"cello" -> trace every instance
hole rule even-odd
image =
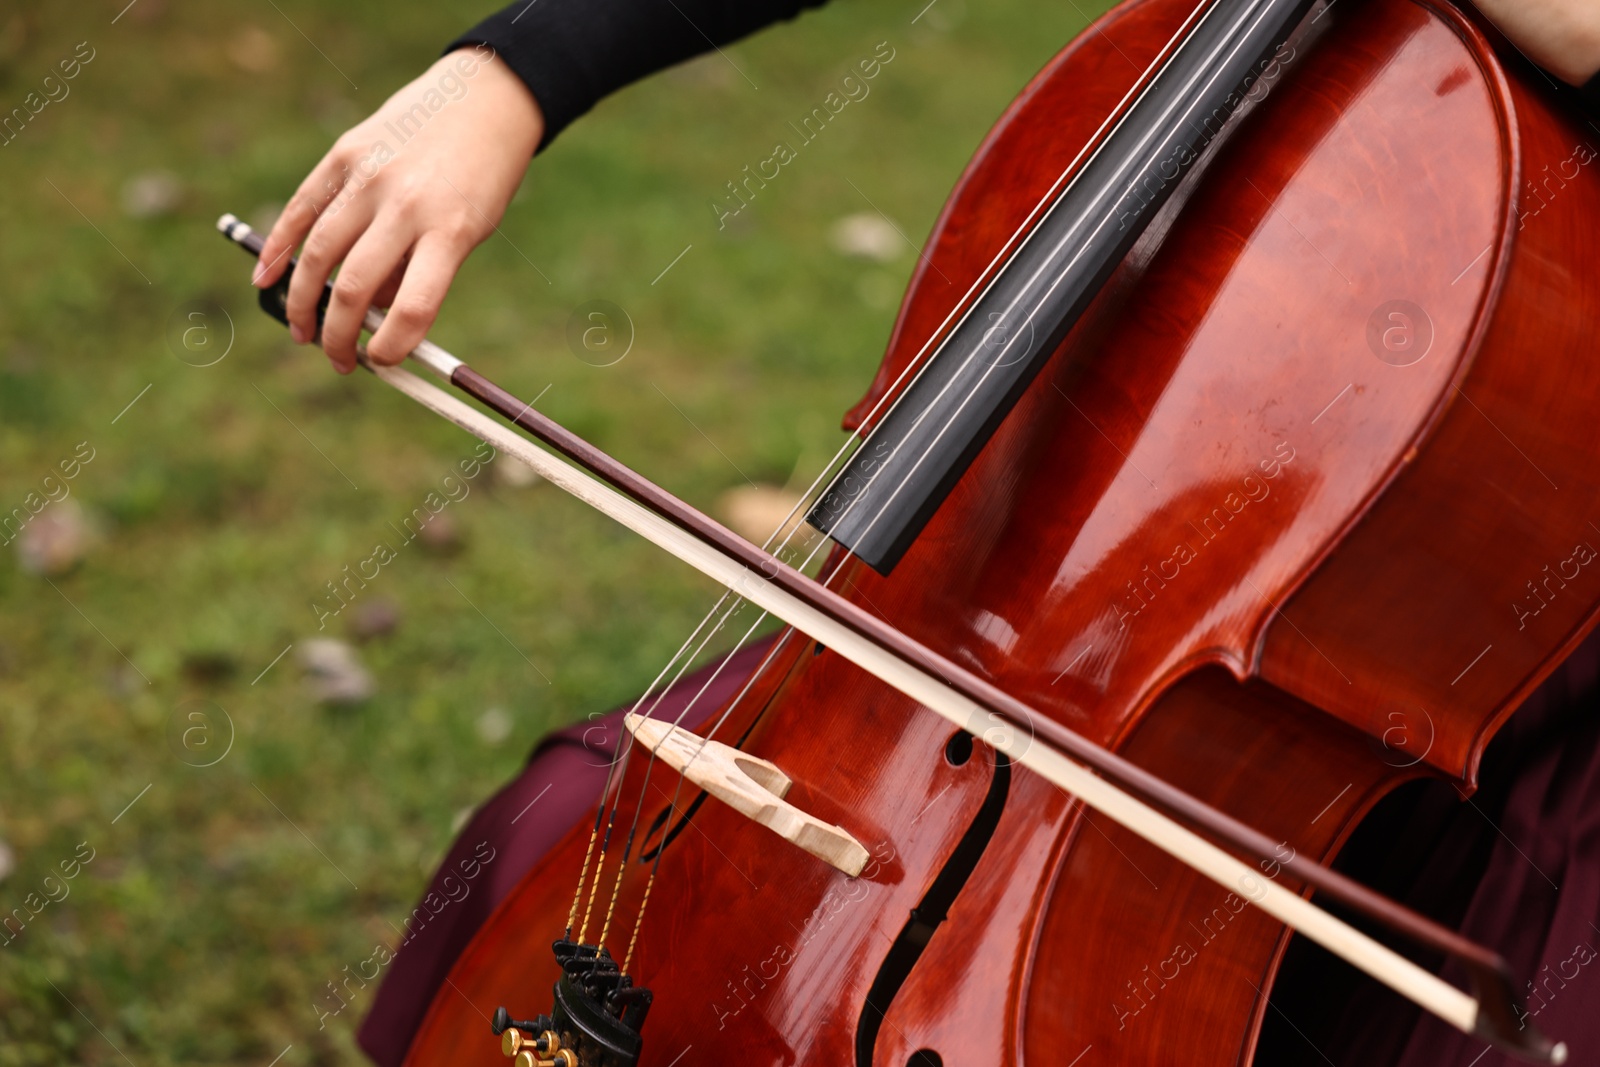
[[[1023,91],[980,149],[936,224],[869,396],[848,417],[857,445],[823,481],[807,516],[832,544],[812,590],[799,570],[825,543],[813,536],[752,553],[431,346],[414,359],[622,490],[658,538],[725,570],[738,597],[793,624],[703,739],[635,725],[597,810],[503,904],[460,958],[417,1033],[408,1062],[657,1063],[714,1055],[770,1063],[1076,1062],[1248,1062],[1291,927],[1308,934],[1317,921],[1287,902],[1315,892],[1464,962],[1478,984],[1466,1025],[1529,1058],[1558,1063],[1565,1050],[1535,1033],[1491,958],[1320,868],[1382,797],[1424,774],[1472,788],[1484,748],[1520,702],[1592,628],[1600,602],[1581,554],[1598,444],[1584,399],[1598,384],[1581,345],[1596,323],[1593,253],[1576,238],[1600,204],[1589,176],[1542,177],[1584,135],[1538,77],[1448,3],[1129,0],[1070,45]],[[1108,783],[1223,843],[1254,883],[1228,882],[1112,800],[1090,796]],[[474,410],[435,399],[400,373],[372,370],[477,433],[492,434]],[[1395,714],[1428,724],[1403,760],[1384,759]],[[1063,752],[1092,770],[1070,793],[1043,766]],[[938,683],[893,683],[878,652]]]

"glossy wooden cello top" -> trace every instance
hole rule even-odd
[[[1416,461],[1438,456],[1470,526],[1383,544],[1397,565],[1385,581],[1462,536],[1491,582],[1434,563],[1436,592],[1368,615],[1386,670],[1355,651],[1321,658],[1301,635],[1304,671],[1318,705],[1379,734],[1400,664],[1412,699],[1480,720],[1519,695],[1550,650],[1530,647],[1520,606],[1539,610],[1527,586],[1594,532],[1581,521],[1553,528],[1562,480],[1580,494],[1594,485],[1579,326],[1593,318],[1594,287],[1582,285],[1582,236],[1552,216],[1519,233],[1516,175],[1527,138],[1539,136],[1540,163],[1577,173],[1586,137],[1573,122],[1530,122],[1486,43],[1449,6],[1368,5],[1348,15],[1260,95],[1272,101],[1222,154],[1160,242],[1148,241],[1102,300],[1102,314],[1071,340],[1053,378],[1029,396],[1050,435],[1018,418],[1002,432],[990,474],[963,484],[969,510],[1003,529],[991,571],[964,567],[929,589],[954,610],[927,610],[919,633],[941,647],[963,643],[1015,692],[1106,738],[1117,736],[1114,722],[1200,660],[1222,663],[1242,678],[1259,670],[1299,693],[1276,653],[1292,654],[1275,612],[1376,505],[1372,533],[1436,475],[1426,469],[1386,491]],[[1061,67],[1095,82],[1141,60],[1166,40],[1153,26],[1140,53],[1136,25],[1163,21],[1151,3],[1117,10],[1106,38],[1087,33],[1033,84],[970,170],[942,220],[933,261],[954,285],[921,268],[876,385],[880,390],[946,314],[939,292],[966,286],[1066,161],[1097,120]],[[1514,429],[1495,420],[1491,366],[1468,378],[1483,351],[1517,351],[1504,362],[1523,382]],[[1429,753],[1438,768],[1464,775],[1482,729],[1477,722]],[[1477,456],[1445,455],[1454,438],[1431,445],[1445,419],[1486,433]],[[1551,208],[1581,218],[1590,189],[1575,182]],[[1498,636],[1505,654],[1474,677],[1460,672]],[[1551,373],[1546,394],[1533,393],[1526,351]],[[1552,253],[1564,265],[1559,278],[1521,278]],[[1014,564],[1018,544],[1045,555],[1040,573]],[[1018,487],[1033,469],[1052,479],[1050,492],[1022,493]],[[1535,307],[1542,340],[1512,317],[1522,302]],[[1586,612],[1540,622],[1570,638]],[[1343,599],[1360,604],[1356,575],[1339,574]],[[929,559],[948,547],[928,540],[916,550]]]
[[[1596,486],[1595,368],[1581,347],[1599,317],[1592,249],[1578,237],[1600,206],[1583,131],[1450,6],[1406,0],[1344,0],[1320,38],[1262,80],[1261,100],[1123,267],[889,578],[847,562],[834,586],[1038,708],[1311,854],[1331,855],[1365,810],[1396,783],[1430,768],[1468,783],[1491,732],[1592,623],[1600,595],[1586,507]],[[876,857],[852,882],[714,804],[701,807],[667,849],[639,946],[639,980],[657,991],[645,1060],[666,1065],[691,1050],[749,1062],[906,1062],[920,1049],[955,1060],[1066,1062],[1092,1049],[1119,1063],[1197,1062],[1247,1062],[1284,932],[1115,828],[1089,823],[1059,791],[948,745],[949,730],[842,661],[791,640],[735,715],[748,750],[783,767],[808,811],[850,828]],[[1189,11],[1181,0],[1124,3],[1055,59],[1003,118],[953,193],[906,299],[877,390],[919,349]],[[538,997],[554,977],[545,947],[564,922],[587,830],[536,870],[462,957],[413,1045],[413,1064],[498,1059],[481,1013]],[[912,928],[943,874],[960,888],[932,930]],[[910,932],[927,946],[885,995],[885,965]],[[645,867],[625,878],[620,915],[638,907]],[[646,790],[646,822],[671,801],[666,780]]]

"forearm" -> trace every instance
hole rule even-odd
[[[1600,0],[1474,0],[1477,6],[1530,60],[1574,86],[1585,83],[1600,71]]]

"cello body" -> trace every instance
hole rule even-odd
[[[1593,626],[1600,608],[1600,423],[1591,414],[1600,368],[1585,346],[1600,325],[1600,249],[1584,236],[1600,213],[1593,135],[1526,67],[1504,62],[1478,25],[1436,0],[1343,0],[1256,82],[1251,110],[1217,140],[1018,403],[899,565],[885,577],[837,553],[825,572],[832,588],[1037,709],[1305,854],[1330,860],[1368,810],[1403,782],[1433,774],[1472,791],[1481,754],[1499,726]],[[634,980],[654,991],[642,1062],[773,1064],[1078,1063],[1249,1064],[1288,932],[1265,914],[1026,772],[810,640],[791,632],[776,647],[718,734],[792,778],[789,802],[852,833],[873,857],[853,880],[638,758],[627,764],[617,820],[639,816],[643,843],[629,860],[609,925],[615,851],[588,921],[618,959],[627,950],[656,849],[667,839],[633,957]],[[872,389],[847,424],[865,420],[1190,13],[1188,0],[1128,0],[1069,45],[1023,90],[980,148],[933,229]],[[409,1065],[502,1062],[486,1018],[500,1005],[530,1013],[559,975],[548,945],[564,928],[590,833],[587,819],[502,903],[457,962],[416,1035]]]

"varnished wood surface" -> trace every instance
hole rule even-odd
[[[666,851],[634,971],[639,981],[660,992],[647,1027],[647,1062],[669,1063],[686,1049],[741,1048],[757,1062],[847,1061],[857,1018],[882,956],[978,809],[988,789],[991,769],[980,757],[954,767],[944,758],[950,727],[828,653],[801,644],[775,705],[807,709],[808,728],[775,732],[758,723],[745,747],[785,769],[803,766],[786,798],[823,820],[844,825],[867,847],[870,857],[860,879],[849,878],[720,804],[706,803]],[[588,825],[578,828],[494,915],[460,960],[417,1037],[409,1063],[491,1064],[501,1057],[484,1019],[501,1003],[522,1016],[546,1010],[556,975],[548,944],[563,927],[588,836]],[[617,911],[625,919],[607,944],[620,959],[642,894],[646,867],[634,859]],[[657,772],[647,795],[647,820],[672,801],[675,780]],[[631,816],[645,764],[635,760],[623,789],[623,817]],[[813,742],[823,735],[834,740],[824,768],[815,765]],[[614,855],[603,886],[609,896],[616,869]],[[686,789],[677,806],[686,810],[693,793]],[[684,893],[693,893],[695,907],[684,909]]]
[[[967,1021],[986,1012],[1011,1020],[1011,1026],[986,1034],[1002,1062],[1067,1063],[1082,1053],[1082,1064],[1245,1064],[1256,1032],[1283,941],[1282,927],[1246,904],[1244,898],[1201,877],[1099,815],[1067,820],[1067,798],[1034,776],[1021,777],[1014,806],[955,912],[892,1010],[879,1045],[882,1063],[902,1064],[918,1047],[976,1049]],[[1211,667],[1187,678],[1165,695],[1124,746],[1128,755],[1284,841],[1284,853],[1330,854],[1381,794],[1418,772],[1384,763],[1360,734],[1263,685],[1239,686],[1222,670]],[[1262,881],[1281,877],[1276,864],[1260,866]],[[1066,837],[1051,832],[1063,824],[1072,828]]]
[[[1525,72],[1502,86],[1500,123],[1514,132],[1500,158],[1517,201],[1504,207],[1504,235],[1459,284],[1463,286],[1495,256],[1498,288],[1478,322],[1477,356],[1449,393],[1439,424],[1403,473],[1284,610],[1290,625],[1274,625],[1264,650],[1261,672],[1372,734],[1405,739],[1410,752],[1452,776],[1470,780],[1491,733],[1593,625],[1600,594],[1600,420],[1600,362],[1595,357],[1600,308],[1600,249],[1593,237],[1600,202],[1600,133],[1574,113],[1549,110],[1547,89],[1537,75]],[[1365,402],[1329,414],[1330,432],[1360,433],[1367,415]],[[1451,272],[1443,259],[1417,266],[1433,281]],[[1458,92],[1450,75],[1437,88]]]
[[[1513,610],[1516,589],[1575,558],[1596,486],[1595,367],[1580,348],[1600,320],[1593,253],[1578,220],[1595,218],[1600,186],[1585,166],[1518,225],[1518,188],[1585,136],[1518,72],[1508,79],[1480,35],[1451,10],[1409,0],[1344,0],[1325,39],[1303,55],[1220,152],[1183,208],[1136,251],[889,579],[847,565],[842,592],[1054,718],[1125,753],[1308,854],[1328,856],[1385,790],[1425,770],[1468,777],[1491,731],[1593,619],[1600,568],[1587,562],[1530,618]],[[647,1064],[709,1057],[751,1064],[849,1063],[864,998],[888,947],[974,817],[992,780],[983,751],[959,768],[945,760],[946,726],[837,659],[796,643],[763,682],[771,698],[745,746],[795,780],[790,800],[857,836],[877,858],[856,883],[715,804],[705,804],[665,854],[634,971],[658,996],[646,1032]],[[1104,821],[1084,821],[1061,793],[1019,772],[994,839],[879,1030],[874,1062],[899,1065],[924,1047],[951,1063],[1247,1063],[1285,936],[1282,929]],[[902,312],[877,388],[905,365],[1186,13],[1182,0],[1143,0],[1120,7],[1066,50],[1025,91],[976,157],[941,218]],[[545,1009],[554,972],[547,945],[562,930],[588,827],[562,844],[485,926],[433,1004],[409,1063],[498,1062],[485,1018],[499,1003],[524,1016]],[[1394,300],[1424,309],[1433,337],[1423,358],[1378,357],[1368,323]],[[636,863],[617,907],[626,931],[645,885]],[[647,823],[672,796],[663,777],[646,794]]]

